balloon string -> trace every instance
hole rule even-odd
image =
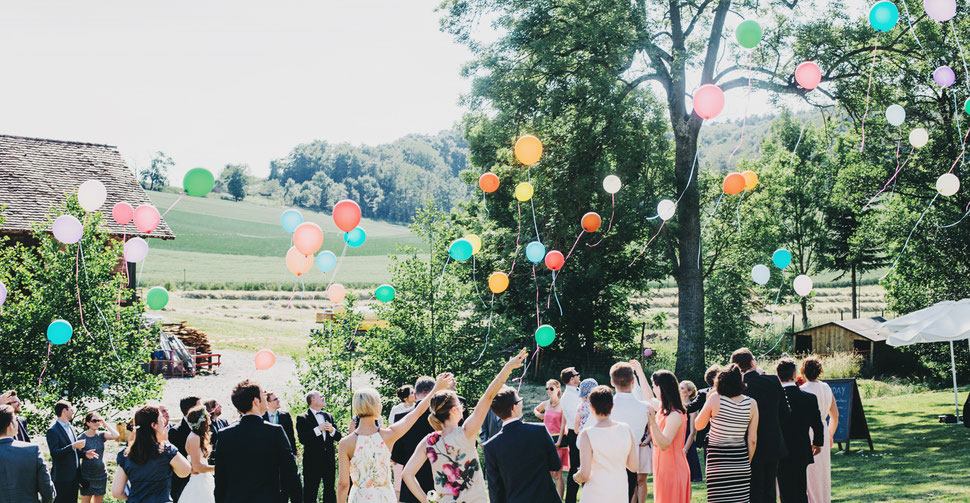
[[[130,280],[128,264],[127,260],[124,258],[123,247],[126,240],[126,226],[122,225],[123,232],[122,245],[122,259],[125,276],[126,281],[125,281],[124,285],[119,285],[118,298],[118,304],[119,308],[117,312],[117,318],[119,322],[120,320],[121,304],[122,298],[121,298],[124,287],[130,284]]]
[[[745,102],[744,112],[742,124],[739,141],[738,143],[730,155],[726,164],[729,165],[734,156],[742,145],[744,140],[744,136],[748,109],[748,105],[750,101],[752,74],[752,53],[748,52],[748,79],[747,92]]]
[[[178,197],[170,206],[160,217],[160,218],[164,218],[165,215],[173,208],[174,208],[177,203],[184,197],[185,193],[184,191],[180,193]]]
[[[640,252],[627,267],[632,266],[636,261],[636,260],[640,258],[647,248],[651,243],[659,234],[665,226],[666,221],[664,220],[661,225],[656,232],[645,245]]]
[[[968,66],[964,54],[961,41],[959,39],[953,23],[952,18],[949,20],[952,33],[956,41],[964,68],[966,77],[965,78],[965,85],[970,92],[970,70],[968,70]],[[955,100],[955,93],[954,98]]]
[[[345,245],[335,268],[326,288],[328,290],[333,283],[336,276],[339,270],[343,260],[344,260],[345,254],[348,248],[348,245],[345,241]]]
[[[534,205],[534,199],[530,197],[530,204],[531,206],[534,225],[534,227],[536,234],[536,241],[542,242],[537,226],[537,223],[535,210]]]
[[[536,290],[536,304],[535,302],[536,307],[537,327],[541,326],[541,323],[539,311],[539,290],[537,282],[536,274],[535,269],[535,263],[532,266],[532,273]]]
[[[960,115],[959,111],[956,97],[956,93],[952,93],[954,105],[955,120],[958,131],[958,135],[961,139],[961,150],[965,152],[965,140],[962,136],[962,132],[960,122]],[[963,167],[962,156],[957,159],[961,161],[961,165]],[[970,132],[970,129],[967,130]]]
[[[796,155],[798,146],[799,146],[802,139],[805,128],[808,122],[806,120],[803,124],[800,130],[800,133],[792,152],[789,163],[790,165],[794,163],[794,159]]]
[[[484,190],[482,192],[482,203],[486,214],[485,219],[486,220],[490,217],[490,213],[487,207],[486,198],[486,194]]]
[[[557,302],[557,305],[559,309],[560,315],[561,316],[563,315],[563,311],[560,302],[558,298],[558,294],[556,288],[556,284],[557,276],[556,271],[551,271],[552,275],[552,289],[554,297]],[[549,307],[547,303],[547,308]]]
[[[518,224],[518,227],[516,240],[516,244],[513,256],[513,261],[509,273],[510,277],[512,273],[513,273],[517,258],[520,243],[521,227],[521,203],[517,201],[518,216],[517,220]]]
[[[540,348],[537,343],[535,351],[526,364],[523,371],[522,375],[518,378],[517,378],[512,381],[519,381],[518,389],[517,393],[521,390],[521,386],[529,367],[539,352]]]
[[[716,213],[719,206],[724,196],[723,190],[719,197],[713,210],[708,217],[713,218]],[[698,244],[697,267],[700,268],[701,266],[701,249]],[[704,222],[701,229],[700,233],[702,236],[708,222]]]
[[[878,48],[878,39],[879,35],[877,31],[876,35],[872,57],[872,62],[870,68],[868,84],[866,95],[866,102],[865,111],[862,118],[862,139],[860,147],[860,152],[864,151],[865,139],[865,124],[869,110],[870,96],[874,70]]]
[[[437,297],[443,283],[445,272],[447,267],[450,262],[450,254],[449,254],[444,265],[442,269],[441,276],[439,282],[438,288],[436,290],[434,297]]]
[[[591,244],[587,243],[587,247],[594,247],[598,246],[610,231],[612,226],[612,222],[614,218],[615,210],[615,193],[611,195],[611,214],[607,230],[603,233],[600,239],[595,244]]]
[[[937,224],[937,228],[944,229],[953,227],[959,224],[969,215],[970,215],[970,204],[968,204],[968,208],[966,208],[966,212],[960,219],[955,222],[951,224],[942,226],[938,225]]]
[[[564,262],[569,259],[569,258],[575,249],[579,241],[585,232],[584,228],[577,237],[574,243],[564,259]]]
[[[765,333],[762,337],[762,341],[767,334],[773,326],[773,322],[774,312],[780,298],[780,294],[782,290],[785,283],[784,279],[785,275],[784,268],[780,271],[782,275],[781,280],[774,304],[772,306],[770,314],[770,321]],[[761,344],[759,341],[759,345]]]
[[[970,133],[970,128],[968,128],[967,134],[964,134],[963,139],[961,152],[951,166],[947,173],[951,173],[955,167],[958,162],[962,159],[966,151],[966,141]]]
[[[911,238],[917,227],[930,209],[937,198],[940,194],[937,192],[912,228],[906,240],[902,249],[890,268],[879,280],[880,281],[889,275],[894,270],[903,254],[905,253]]]
[[[695,169],[699,153],[699,149],[695,148],[695,155],[689,175],[687,183],[682,192],[675,203],[675,207],[685,195],[687,190],[690,185],[692,180],[694,177]],[[649,219],[659,218],[659,214],[656,216]]]
[[[742,231],[741,229],[740,214],[739,210],[747,191],[746,187],[742,193],[738,203],[736,207],[737,225],[739,234],[739,237]]]
[[[907,2],[903,1],[904,2],[899,2],[903,5],[906,15],[909,26],[909,30],[915,40],[919,46],[925,53],[926,49],[924,48],[916,34],[915,28],[912,23],[912,17],[908,11]]]
[[[897,176],[906,165],[909,161],[916,147],[912,147],[910,152],[904,162],[900,165],[898,162],[898,156],[897,159],[897,168],[892,176],[884,185],[867,203],[862,209],[862,211],[866,210],[876,199],[876,198],[886,190],[891,182],[894,182]]]
[[[49,362],[52,345],[52,343],[48,342],[47,355],[42,370],[38,379],[38,396],[39,396],[42,379],[47,367]]]
[[[494,298],[495,294],[493,293],[490,301],[489,308],[489,315],[486,335],[485,342],[483,349],[478,357],[473,363],[474,364],[481,360],[482,357],[488,346],[489,339],[493,312]]]
[[[298,278],[294,280],[294,284],[292,289],[290,298],[288,302],[286,310],[289,310],[293,303],[293,301],[295,297],[295,290],[299,283],[299,278]],[[282,322],[282,317],[281,319],[281,324]]]
[[[474,254],[472,255],[473,267],[472,271],[473,273],[473,283],[475,287],[476,293],[484,308],[486,304],[482,298],[480,292],[477,282],[476,275],[476,260]]]
[[[76,290],[78,302],[80,319],[82,327],[92,341],[96,340],[87,328],[84,320],[83,309],[79,286],[80,264],[80,250],[81,244],[79,241],[78,246],[78,250],[76,256]]]
[[[117,360],[122,363],[121,359],[113,342],[113,337],[111,327],[96,301],[94,305],[99,314],[100,318],[104,324],[109,337],[109,342],[115,355]],[[85,273],[86,288],[90,288],[90,283],[86,269],[85,257],[84,256],[82,242],[79,242],[79,247],[82,266]],[[120,304],[119,302],[118,315],[120,321]]]

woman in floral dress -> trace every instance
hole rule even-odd
[[[488,503],[488,497],[476,447],[476,441],[493,399],[505,383],[511,371],[522,365],[529,353],[524,348],[519,354],[510,360],[493,380],[479,401],[471,415],[459,426],[464,411],[456,393],[447,389],[431,394],[429,422],[436,431],[430,434],[419,444],[404,469],[403,480],[422,503],[430,501],[428,495],[424,494],[415,476],[426,461],[431,461],[435,488],[434,502],[443,503]]]

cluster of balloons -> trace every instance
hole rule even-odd
[[[169,294],[165,288],[160,286],[156,286],[148,290],[145,297],[146,303],[149,308],[153,310],[160,310],[164,308],[169,300]]]
[[[813,289],[813,283],[810,277],[806,275],[798,275],[793,282],[793,288],[796,293],[803,297],[807,296]],[[778,249],[772,255],[772,262],[777,268],[782,270],[787,268],[792,263],[792,255],[787,249]],[[754,282],[762,286],[767,284],[770,278],[770,270],[765,264],[758,264],[752,268],[751,277]]]
[[[726,176],[722,184],[722,190],[729,195],[734,195],[746,191],[751,191],[758,185],[758,177],[756,173],[752,171],[746,171],[742,173],[732,172]],[[659,205],[658,212],[659,214]]]
[[[336,265],[337,259],[333,251],[325,250],[314,256],[321,248],[324,240],[324,233],[320,226],[311,222],[305,222],[301,212],[290,208],[282,213],[280,222],[284,230],[293,234],[293,245],[287,252],[285,259],[286,266],[294,275],[301,276],[310,272],[314,264],[325,273],[333,269]],[[366,231],[359,226],[361,218],[361,210],[357,203],[349,199],[338,202],[333,208],[333,219],[338,228],[344,231],[344,240],[347,246],[354,248],[363,245],[366,239]]]

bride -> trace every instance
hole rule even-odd
[[[200,405],[191,409],[186,415],[185,419],[192,430],[186,441],[186,450],[189,455],[192,469],[192,474],[179,499],[180,503],[214,503],[214,479],[213,475],[214,467],[206,463],[211,450],[209,443],[210,425],[210,418],[204,406]]]

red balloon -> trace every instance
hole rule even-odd
[[[349,232],[359,225],[361,218],[361,209],[357,203],[348,199],[339,202],[334,206],[333,213],[333,219],[338,228],[345,232]]]
[[[498,177],[494,173],[488,172],[481,175],[479,181],[479,185],[482,190],[487,193],[492,193],[496,191],[499,187],[500,182]]]
[[[588,212],[582,217],[581,221],[581,225],[584,231],[589,233],[596,232],[600,228],[601,224],[601,217],[597,213],[593,212]]]
[[[563,267],[565,259],[562,253],[556,250],[552,250],[547,253],[545,257],[545,264],[550,270],[554,271],[558,271]]]

